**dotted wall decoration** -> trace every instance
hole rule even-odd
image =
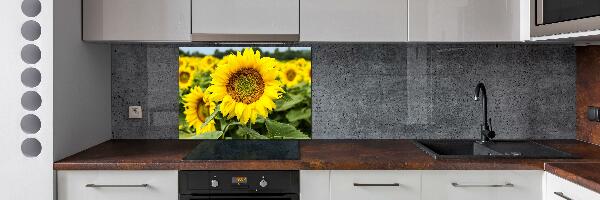
[[[41,74],[39,70],[34,68],[28,68],[24,70],[21,75],[21,80],[22,84],[26,86],[31,88],[35,87],[39,85],[41,81]]]
[[[25,68],[21,75],[21,83],[31,90],[24,92],[21,98],[21,103],[24,110],[30,113],[22,117],[20,124],[22,131],[28,135],[28,138],[24,139],[21,145],[21,150],[24,156],[29,157],[36,157],[42,152],[42,145],[38,139],[34,138],[36,134],[40,131],[42,123],[41,119],[35,113],[42,105],[42,96],[36,91],[36,87],[41,83],[41,72],[33,66],[30,67]],[[42,27],[35,19],[41,11],[41,2],[38,0],[24,0],[21,4],[21,10],[25,16],[30,18],[21,25],[21,36],[30,43],[22,47],[21,52],[21,59],[25,64],[34,65],[40,61],[42,57],[41,50],[34,42],[42,36]]]

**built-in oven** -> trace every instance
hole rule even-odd
[[[546,36],[596,30],[600,30],[600,0],[532,0],[532,22],[531,35],[534,37]]]
[[[179,171],[179,200],[207,200],[211,199],[220,200],[249,200],[253,199],[278,200],[299,200],[299,171]]]

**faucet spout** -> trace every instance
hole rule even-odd
[[[495,137],[495,133],[491,128],[490,124],[488,122],[488,113],[487,96],[486,89],[484,84],[480,82],[476,85],[474,100],[478,101],[482,99],[483,119],[483,123],[481,125],[481,141],[479,142],[487,142],[494,138]],[[490,120],[489,118],[490,122],[491,124],[491,118]]]

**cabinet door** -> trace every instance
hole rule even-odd
[[[299,0],[192,0],[192,40],[197,41],[263,41],[298,40],[299,28]]]
[[[525,0],[410,0],[409,5],[409,41],[473,42],[480,41],[518,41],[529,40],[530,23],[529,12],[529,1]]]
[[[422,181],[423,200],[504,200],[508,199],[515,200],[542,200],[542,187],[543,171],[489,171],[424,171]]]
[[[330,189],[331,191],[331,200],[396,200],[400,199],[413,200],[419,200],[420,196],[421,182],[420,178],[421,176],[419,171],[389,171],[379,170],[375,171],[365,170],[348,171],[340,170],[332,170],[331,175]]]
[[[83,16],[83,40],[90,41],[190,41],[190,35],[191,29],[190,0],[83,0],[82,14]]]
[[[177,171],[153,171],[149,170],[141,171],[99,171],[95,170],[89,171],[82,170],[78,171],[57,171],[57,186],[58,200],[84,200],[88,199],[101,200],[178,200],[178,176]]]
[[[330,194],[330,190],[329,186],[330,180],[330,170],[300,170],[300,200],[329,200]]]
[[[408,0],[301,0],[300,41],[329,41],[352,42],[401,42],[407,40]]]
[[[545,200],[563,200],[567,199],[580,200],[600,200],[600,194],[587,189],[583,187],[552,174],[546,172],[546,189],[544,194]]]

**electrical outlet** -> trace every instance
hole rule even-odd
[[[142,107],[140,106],[129,106],[129,118],[132,119],[138,119],[142,118]]]

